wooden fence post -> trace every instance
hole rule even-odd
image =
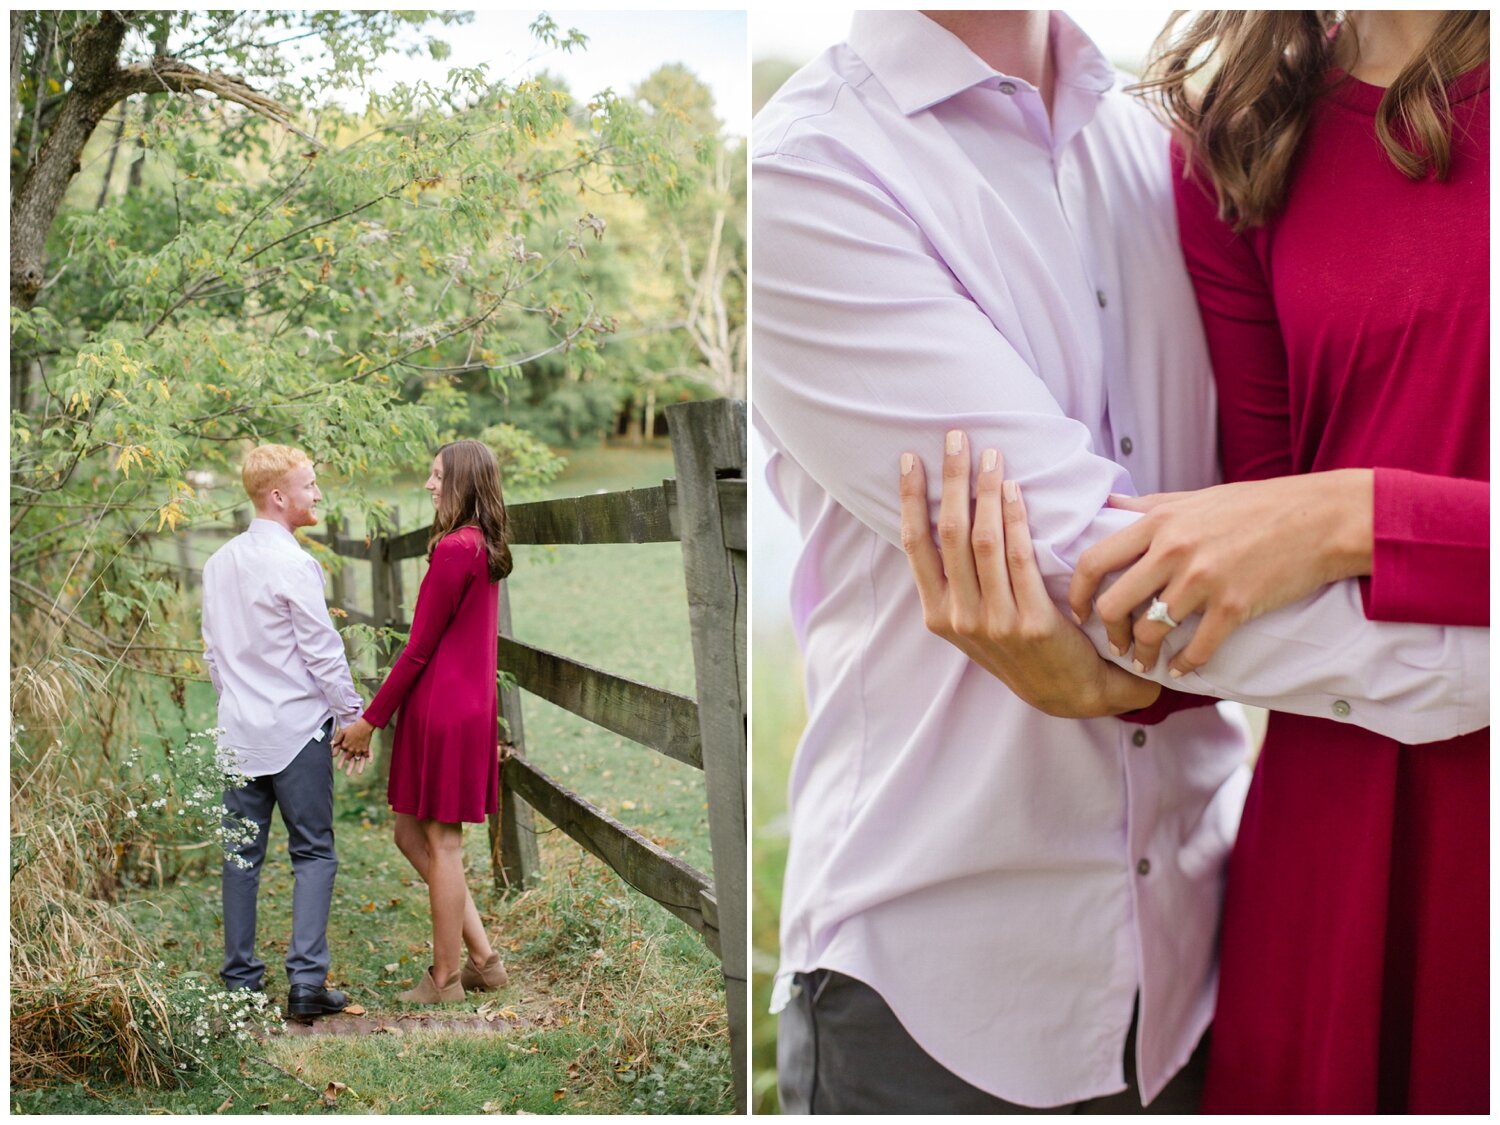
[[[736,1109],[746,1111],[747,973],[745,603],[744,531],[729,532],[720,498],[720,481],[746,478],[745,403],[723,398],[707,402],[675,404],[666,408],[676,467],[678,512],[691,628],[714,873],[714,895],[717,918],[728,1011]]]
[[[195,571],[192,565],[192,558],[190,548],[190,534],[185,531],[175,533],[179,580],[179,588],[188,591],[196,589],[200,583],[199,575]]]
[[[492,874],[497,891],[507,888],[523,888],[532,884],[541,867],[532,808],[511,786],[504,784],[503,763],[496,762],[501,772],[501,808],[489,818],[489,834]],[[519,687],[510,686],[500,690],[500,712],[508,728],[507,741],[524,755],[525,745]],[[513,636],[507,580],[500,582],[498,632],[503,636]]]
[[[342,557],[337,555],[336,544],[343,536],[345,524],[342,518],[329,520],[325,539],[330,551],[338,560],[338,565],[331,570],[331,598],[335,606],[346,611],[350,608],[349,604],[346,565]]]
[[[383,534],[372,538],[370,552],[372,593],[372,615],[376,630],[396,627],[401,613],[399,575],[397,571],[401,562],[390,557],[391,535]],[[390,757],[393,746],[394,725],[378,732],[377,741],[381,749],[377,775],[382,783],[389,779]],[[387,638],[379,638],[374,647],[377,675],[392,662],[396,646]],[[393,522],[398,516],[398,511],[392,510]]]

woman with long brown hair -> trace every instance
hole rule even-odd
[[[1167,25],[1140,86],[1173,128],[1179,232],[1215,371],[1225,486],[1113,503],[1146,515],[1082,553],[1068,596],[1078,619],[1099,612],[1115,654],[1153,671],[1165,646],[1174,677],[1201,668],[1235,627],[1341,578],[1359,578],[1366,616],[1377,621],[1488,627],[1489,151],[1488,13],[1213,11]],[[1489,1104],[1488,730],[1412,747],[1357,725],[1359,702],[1336,701],[1326,718],[1272,712],[1229,864],[1218,996],[1204,1109],[1211,1112],[1483,1112]],[[965,628],[954,635],[977,651],[1048,670],[1057,697],[1057,667],[1043,664],[1036,638],[988,639]],[[941,565],[915,566],[924,599],[943,596]],[[920,546],[925,494],[902,524]],[[964,617],[984,621],[973,595]],[[1019,569],[1041,583],[1023,550]]]
[[[462,824],[483,821],[498,808],[498,710],[495,684],[499,583],[512,569],[498,465],[491,450],[481,442],[466,439],[443,446],[435,456],[425,488],[432,494],[435,516],[428,542],[429,568],[420,586],[408,642],[364,715],[340,733],[334,744],[349,763],[367,758],[372,729],[384,726],[399,709],[391,754],[388,799],[396,818],[395,836],[399,848],[428,886],[433,925],[433,963],[414,988],[399,995],[404,1002],[432,1004],[463,1000],[467,992],[499,988],[506,983],[506,970],[490,943],[463,876]],[[470,957],[460,969],[460,953],[466,945]]]
[[[1180,34],[1169,24],[1144,81],[1173,126],[1183,170],[1177,187],[1180,234],[1202,313],[1220,397],[1221,454],[1228,481],[1317,473],[1327,489],[1348,489],[1348,509],[1361,522],[1365,613],[1372,619],[1488,626],[1489,190],[1488,13],[1458,12],[1275,12],[1200,13]],[[1414,748],[1340,722],[1273,713],[1230,863],[1221,948],[1221,979],[1204,1110],[1229,1112],[1484,1112],[1488,1105],[1488,731]],[[1151,558],[1149,542],[1131,580],[1160,594],[1176,621],[1224,602],[1274,604],[1279,594],[1239,568],[1217,575],[1218,587],[1175,596],[1194,561]],[[1158,507],[1149,535],[1191,528],[1202,551],[1215,548],[1215,531],[1254,519],[1254,508],[1206,496]]]

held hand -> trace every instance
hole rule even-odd
[[[351,776],[356,772],[362,774],[369,760],[371,738],[374,727],[361,717],[340,730],[334,740],[334,749],[341,754],[340,764],[345,770],[347,776]]]
[[[1134,610],[1157,597],[1177,623],[1198,612],[1204,617],[1189,643],[1172,659],[1168,673],[1178,675],[1201,668],[1233,630],[1248,620],[1309,595],[1325,584],[1370,572],[1373,547],[1373,473],[1369,470],[1341,470],[1137,498],[1111,497],[1111,506],[1145,513],[1142,519],[1083,552],[1070,585],[1069,603],[1081,620],[1097,608],[1114,648],[1123,653],[1134,643],[1134,658],[1141,669],[1154,667],[1170,624],[1131,616]],[[1123,570],[1117,582],[1094,600],[1104,576]]]
[[[948,435],[937,530],[940,549],[934,546],[930,528],[924,465],[914,454],[903,454],[900,486],[902,542],[916,580],[928,629],[951,643],[1010,688],[1023,701],[1051,715],[1076,718],[1110,715],[1151,705],[1160,693],[1159,685],[1135,677],[1101,658],[1083,632],[1064,617],[1049,598],[1037,566],[1018,484],[1004,480],[998,451],[985,450],[978,478],[972,525],[970,519],[970,459],[967,436],[956,430]]]

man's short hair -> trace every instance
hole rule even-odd
[[[270,492],[282,482],[288,473],[302,465],[311,463],[311,459],[302,450],[284,445],[268,444],[255,447],[246,457],[241,471],[242,481],[247,495],[259,507]]]

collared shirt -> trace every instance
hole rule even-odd
[[[1108,493],[1189,489],[1215,483],[1214,400],[1198,314],[1177,243],[1164,130],[1117,86],[1111,66],[1068,19],[1051,17],[1057,91],[1050,119],[1034,86],[988,67],[955,37],[915,12],[868,12],[857,15],[849,38],[794,75],[756,120],[753,148],[753,418],[772,452],[767,479],[806,541],[793,578],[793,618],[805,656],[808,720],[790,780],[791,845],[784,891],[776,1009],[785,1003],[794,972],[833,968],[873,985],[927,1052],[967,1081],[1002,1098],[1035,1106],[1059,1105],[1124,1089],[1122,1050],[1139,995],[1138,1074],[1147,1101],[1187,1059],[1211,1016],[1222,871],[1246,785],[1246,737],[1232,717],[1211,706],[1182,711],[1149,729],[1116,719],[1060,720],[1035,711],[926,628],[899,539],[898,458],[912,449],[935,471],[948,428],[969,430],[972,449],[999,448],[1026,501],[1040,568],[1059,601],[1080,551],[1137,517],[1104,506]],[[1181,689],[1355,722],[1412,743],[1438,740],[1487,724],[1487,633],[1366,622],[1356,582],[1345,582],[1239,629],[1200,673],[1167,682]]]
[[[210,557],[203,569],[202,627],[205,662],[219,699],[218,713],[222,744],[234,750],[240,768],[252,777],[273,774],[285,769],[332,715],[342,724],[356,719],[364,705],[354,686],[341,638],[334,627],[325,602],[322,569],[286,528],[270,520],[254,519],[246,532],[233,538]]]

